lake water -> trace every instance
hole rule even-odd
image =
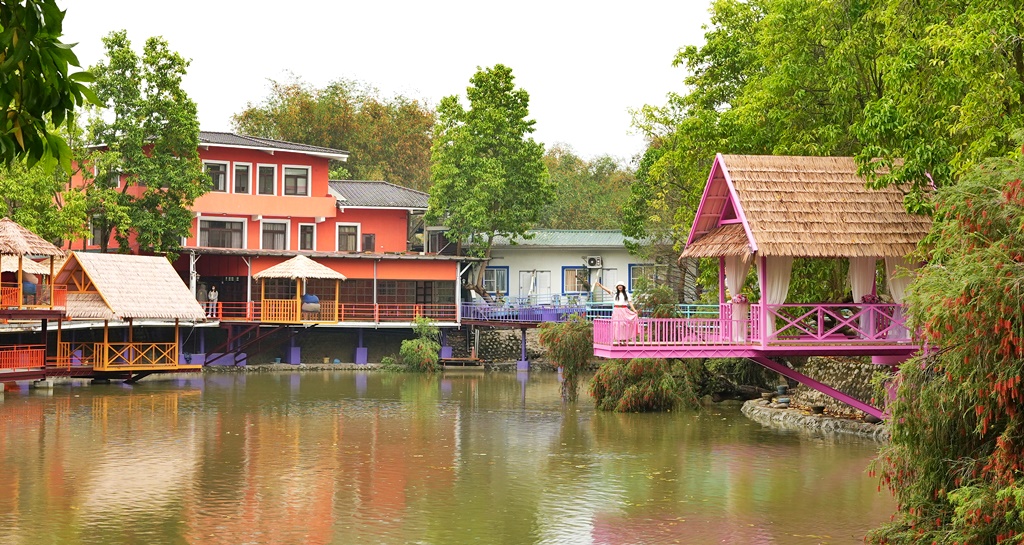
[[[698,412],[635,415],[596,412],[585,393],[576,407],[561,404],[555,374],[447,373],[441,376],[353,372],[308,372],[304,373],[240,373],[148,378],[137,385],[58,385],[50,394],[10,385],[0,406],[0,545],[83,544],[634,544],[689,543],[779,544],[860,543],[865,532],[889,518],[895,503],[866,470],[879,445],[856,438],[814,436],[766,429],[741,416],[738,405],[713,406]]]

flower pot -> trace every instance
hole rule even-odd
[[[765,392],[761,394],[761,399],[770,401],[775,394],[774,394],[770,392]]]
[[[777,394],[780,395],[784,395],[786,394],[788,390],[788,386],[786,385],[777,385]]]

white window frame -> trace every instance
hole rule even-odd
[[[298,230],[297,243],[297,249],[300,251],[316,251],[317,247],[317,231],[315,223],[298,223],[297,226]],[[308,250],[302,250],[302,229],[304,226],[308,226],[312,227],[313,235],[312,248]]]
[[[278,164],[273,164],[257,163],[255,172],[254,181],[255,185],[254,190],[256,195],[276,196],[278,195],[277,191],[280,180],[278,174]],[[259,169],[265,167],[269,167],[273,169],[274,173],[273,193],[269,194],[259,192]]]
[[[231,193],[233,188],[233,180],[232,165],[230,161],[216,160],[203,160],[202,162],[204,174],[207,173],[207,167],[210,165],[220,165],[224,166],[224,183],[225,187],[223,191],[220,191],[216,189],[211,189],[210,192],[225,193]]]
[[[285,224],[285,247],[282,249],[286,251],[290,250],[290,221],[286,220],[270,220],[264,219],[260,221],[260,233],[259,242],[260,240],[259,249],[270,249],[263,247],[264,226],[268,224]],[[274,250],[278,250],[276,247]]]
[[[202,245],[202,227],[201,223],[205,221],[230,222],[241,223],[243,228],[242,231],[242,246],[240,249],[248,249],[248,226],[249,222],[247,218],[210,216],[200,216],[196,225],[196,247],[202,247],[217,248],[215,247]]]
[[[362,232],[360,223],[337,222],[334,227],[335,240],[334,251],[343,251],[338,249],[340,240],[338,228],[342,226],[356,226],[356,235],[355,239],[356,243],[356,250],[353,251],[357,253],[362,251],[361,245],[362,243],[361,236]]]
[[[508,297],[510,288],[510,266],[489,266],[485,268],[483,278],[483,287],[490,295],[495,295],[500,291],[504,297]],[[499,286],[496,278],[492,278],[499,272],[504,273],[504,286]],[[494,272],[490,281],[495,290],[487,290],[489,272]],[[505,289],[499,289],[503,287]]]
[[[667,278],[669,266],[665,264],[649,263],[630,263],[628,266],[628,289],[631,293],[635,291],[635,283],[642,275],[634,273],[639,269],[642,271],[644,269],[651,269],[654,274],[655,281],[663,276]]]
[[[252,194],[254,190],[254,171],[253,164],[248,162],[235,162],[232,164],[231,175],[231,193],[240,194]],[[242,166],[248,167],[249,175],[248,185],[249,191],[245,193],[239,193],[235,191],[236,187],[236,183],[237,167]]]
[[[280,195],[290,197],[309,197],[312,193],[311,167],[307,165],[282,165],[280,182],[281,184],[281,190]],[[306,178],[307,182],[305,194],[298,194],[290,195],[286,193],[285,180],[285,169],[295,169],[306,170]]]

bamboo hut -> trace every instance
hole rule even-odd
[[[170,371],[200,367],[179,364],[180,322],[198,322],[206,320],[205,313],[169,262],[164,257],[72,252],[54,281],[66,285],[68,290],[67,315],[72,320],[103,320],[103,342],[75,346],[61,340],[58,329],[58,365],[70,365],[71,360],[91,361],[95,371],[120,371],[137,372]],[[173,323],[174,330],[173,339],[135,341],[135,320],[150,320]],[[127,323],[127,338],[120,342],[110,340],[109,324],[118,321]]]
[[[38,276],[45,276],[49,279],[53,278],[55,267],[54,259],[64,256],[64,252],[52,244],[9,218],[1,218],[0,223],[0,275],[10,278],[0,281],[0,308],[20,310],[46,308],[52,310],[63,306],[63,292],[55,293],[53,281],[40,285]],[[49,261],[48,267],[41,265],[29,258],[29,256],[45,256]]]
[[[340,291],[340,282],[347,279],[344,275],[303,255],[298,255],[252,276],[260,283],[261,303],[261,321],[275,323],[336,322],[340,321],[338,298]]]

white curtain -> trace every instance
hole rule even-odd
[[[726,287],[731,297],[735,297],[741,293],[744,283],[749,272],[752,260],[752,254],[732,256],[725,256],[725,273]],[[726,304],[730,301],[726,299]]]
[[[785,303],[788,294],[793,262],[793,257],[783,256],[767,256],[766,261],[767,271],[761,271],[760,275],[765,275],[766,282],[766,288],[762,298],[762,303],[766,305],[781,305]],[[766,337],[774,334],[776,328],[774,318],[769,310],[764,329]],[[760,270],[760,259],[757,264]]]
[[[897,306],[903,304],[907,287],[914,278],[913,271],[919,267],[918,263],[910,261],[903,257],[885,257],[887,288]],[[897,325],[890,330],[889,338],[902,339],[909,339],[909,332],[905,327]],[[894,312],[894,320],[903,321],[903,312],[902,307],[898,306]]]
[[[862,298],[873,292],[877,257],[850,257],[849,262],[848,278],[850,283],[854,305],[862,304]],[[875,322],[872,311],[868,311],[859,317],[859,327],[862,332],[870,334]]]

